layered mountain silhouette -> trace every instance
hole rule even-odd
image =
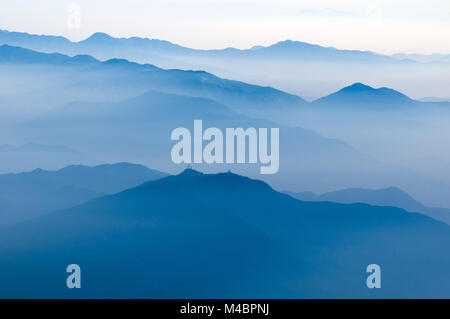
[[[52,95],[51,103],[55,105],[76,100],[109,100],[114,101],[138,95],[152,89],[164,92],[208,98],[227,105],[237,112],[253,116],[271,118],[274,112],[298,111],[307,110],[308,103],[301,97],[283,92],[274,88],[248,84],[243,82],[223,79],[205,71],[165,70],[149,64],[140,64],[122,59],[115,58],[102,62],[88,55],[79,55],[72,57],[57,53],[48,54],[2,44],[0,48],[0,65],[38,65],[51,74],[55,74],[57,82],[52,83],[52,77],[48,77],[44,80],[51,83],[44,89],[32,89],[37,83],[29,83],[27,97],[31,97],[34,104],[43,104],[48,100],[48,96]],[[339,108],[364,107],[384,110],[405,107],[449,104],[444,102],[420,101],[414,100],[395,90],[385,87],[376,89],[361,83],[355,83],[336,92],[313,101],[312,106],[341,107]],[[5,104],[13,104],[22,99],[16,95],[7,94],[0,99]],[[61,78],[68,70],[72,74],[67,83],[61,82]],[[96,90],[91,90],[95,82]],[[30,66],[30,71],[35,69]]]
[[[357,188],[351,188],[320,194],[321,195],[311,192],[303,192],[299,193],[289,192],[284,192],[300,200],[307,201],[326,201],[349,204],[352,203],[364,203],[379,206],[390,206],[402,208],[410,212],[417,212],[425,214],[437,220],[443,221],[450,225],[450,210],[442,208],[437,208],[427,207],[413,198],[407,193],[396,187],[391,187],[383,189],[376,190]]]
[[[88,55],[79,55],[72,57],[55,53],[51,54],[38,52],[18,47],[4,45],[0,47],[0,65],[9,65],[22,64],[39,65],[50,73],[57,74],[57,82],[52,83],[49,88],[33,91],[34,84],[30,83],[27,94],[32,97],[34,105],[43,103],[48,99],[48,95],[52,95],[51,103],[58,101],[62,104],[76,99],[81,100],[114,100],[128,98],[144,93],[150,89],[158,90],[164,92],[208,98],[227,105],[237,112],[253,116],[272,118],[273,112],[299,111],[307,109],[308,103],[299,96],[286,93],[273,88],[254,85],[220,78],[212,74],[202,71],[164,70],[148,64],[139,64],[122,59],[115,58],[102,62]],[[443,105],[447,103],[425,102],[414,100],[395,90],[385,87],[376,89],[361,83],[355,83],[336,92],[313,101],[312,106],[321,106],[346,108],[357,107],[375,108],[382,110],[409,106]],[[3,104],[16,103],[17,95],[11,95],[8,99],[8,94],[3,97]],[[66,84],[62,83],[60,77],[64,74],[71,70],[71,76]],[[52,77],[47,77],[45,81],[51,83]],[[91,89],[95,82],[96,90]]]
[[[450,243],[450,226],[422,215],[408,212],[394,207],[381,207],[358,204],[345,205],[327,202],[303,202],[273,190],[266,183],[230,173],[204,174],[191,170],[187,170],[180,174],[152,181],[122,192],[92,200],[80,206],[46,215],[2,230],[0,236],[1,296],[36,298],[249,298],[448,298],[450,255],[446,248]],[[67,289],[65,285],[65,267],[73,263],[79,264],[82,270],[82,289]],[[368,289],[366,285],[366,266],[375,263],[382,268],[382,289]]]
[[[28,219],[56,210],[72,207],[99,196],[115,193],[140,184],[147,181],[153,180],[167,176],[167,174],[154,170],[149,169],[141,165],[124,163],[108,164],[91,167],[79,165],[72,165],[56,171],[49,171],[38,169],[29,172],[14,174],[6,174],[0,175],[0,204],[1,208],[0,219],[0,226],[10,225]]]
[[[22,124],[17,130],[17,134],[32,137],[53,144],[65,143],[74,147],[116,158],[120,156],[123,160],[142,163],[165,170],[172,171],[179,169],[179,165],[173,164],[170,158],[171,150],[175,142],[170,140],[170,134],[176,127],[187,127],[192,133],[194,120],[202,119],[204,129],[215,126],[225,132],[226,128],[280,128],[280,168],[277,174],[264,176],[265,180],[277,186],[292,187],[326,187],[335,188],[343,183],[354,183],[355,179],[362,183],[371,182],[375,183],[397,177],[398,170],[384,165],[356,150],[349,145],[341,141],[324,137],[311,130],[286,126],[270,121],[252,118],[237,113],[228,107],[209,99],[164,93],[156,91],[150,91],[142,95],[116,103],[97,103],[75,102],[57,108],[33,120]],[[231,168],[237,172],[255,177],[260,175],[259,165],[221,164],[222,169]],[[214,169],[205,164],[203,169]],[[378,172],[375,177],[372,172]]]
[[[84,56],[71,58],[66,55],[61,63],[39,62],[40,53],[25,50],[28,57],[21,62],[22,49],[3,45],[0,49],[0,75],[4,75],[5,86],[0,91],[0,110],[4,127],[10,127],[17,144],[32,141],[36,143],[62,145],[76,149],[87,155],[81,159],[73,156],[60,159],[48,155],[34,167],[31,163],[22,164],[15,156],[8,160],[8,170],[20,171],[37,167],[54,168],[76,163],[92,164],[101,161],[115,162],[119,161],[136,162],[172,172],[176,169],[168,157],[170,153],[170,131],[177,127],[186,127],[195,119],[205,119],[205,126],[234,127],[282,127],[282,161],[280,175],[269,176],[267,181],[282,189],[308,189],[319,192],[346,187],[379,187],[383,185],[399,185],[422,200],[435,201],[447,192],[446,188],[436,189],[436,182],[427,178],[417,177],[413,173],[387,165],[383,165],[339,140],[326,138],[313,131],[302,129],[303,123],[309,127],[331,127],[324,117],[323,108],[308,104],[302,98],[271,88],[222,79],[204,71],[165,70],[148,64],[140,64],[120,59],[113,59],[103,62]],[[236,171],[253,177],[257,167]],[[1,50],[6,50],[8,58],[1,64]],[[336,125],[349,125],[336,123],[336,114],[328,113],[329,117]],[[218,111],[217,104],[228,107],[228,111]],[[38,60],[27,63],[35,53]],[[175,120],[177,112],[187,115]],[[325,130],[323,136],[337,136]],[[278,125],[286,121],[292,127]],[[156,91],[172,98],[163,98]],[[261,122],[255,118],[269,119]],[[250,117],[239,117],[237,113]]]
[[[63,167],[62,163],[121,162],[93,167],[72,165],[56,171],[38,169],[24,173],[0,175],[0,298],[392,298],[449,298],[450,241],[449,210],[428,207],[398,188],[371,190],[353,186],[377,188],[395,184],[422,200],[445,200],[449,187],[441,175],[408,169],[409,160],[396,167],[376,160],[342,141],[357,134],[404,141],[407,136],[416,149],[431,139],[445,120],[445,109],[450,103],[414,100],[402,93],[385,87],[376,88],[360,83],[381,84],[392,73],[392,87],[414,87],[415,80],[437,97],[448,77],[446,63],[430,63],[411,56],[384,56],[370,52],[343,50],[287,40],[266,47],[256,46],[250,49],[195,50],[161,40],[138,38],[115,38],[101,32],[77,43],[64,38],[0,31],[0,126],[2,139],[0,165],[1,171],[17,171],[22,167]],[[127,162],[140,163],[169,172],[179,172],[181,165],[172,164],[170,132],[179,126],[193,130],[193,120],[202,119],[204,128],[280,128],[280,169],[276,175],[260,176],[259,165],[233,164],[217,165],[195,164],[193,168],[211,172],[233,169],[234,173],[206,174],[190,169],[174,176]],[[82,289],[66,289],[66,266],[75,263],[82,267]],[[382,268],[382,289],[366,288],[366,266],[377,263]],[[388,162],[387,147],[376,149],[377,143],[362,136],[366,148]],[[343,83],[355,83],[310,103],[290,92],[306,92],[310,100],[341,87]],[[265,181],[279,189],[309,189],[315,192],[282,194],[273,190]],[[410,155],[435,155],[425,149]],[[318,195],[325,190],[354,187]],[[181,69],[199,69],[208,71],[189,71]],[[415,90],[413,96],[425,96]],[[324,137],[339,136],[342,140]],[[264,182],[249,177],[264,178]]]
[[[267,46],[255,46],[249,49],[242,49],[231,48],[211,50],[198,50],[181,46],[162,40],[135,37],[125,38],[115,38],[105,33],[99,32],[82,41],[72,42],[63,37],[43,36],[17,32],[0,31],[0,43],[50,53],[56,52],[72,56],[79,55],[91,55],[100,60],[120,58],[143,63],[149,63],[165,68],[204,70],[222,77],[263,85],[269,85],[313,100],[335,89],[345,83],[363,82],[368,83],[383,83],[387,74],[397,74],[391,79],[393,88],[408,83],[413,89],[405,93],[425,96],[429,90],[438,91],[442,95],[446,91],[435,88],[441,83],[449,80],[447,76],[438,74],[438,69],[447,69],[449,65],[444,58],[436,59],[439,64],[418,62],[419,60],[406,55],[389,56],[367,51],[337,49],[298,41],[286,40]],[[424,78],[429,80],[424,84]]]
[[[47,84],[45,89],[36,90],[40,83],[30,83],[27,87],[28,99],[31,95],[33,104],[47,103],[48,95],[52,95],[51,101],[68,102],[75,100],[114,100],[138,95],[152,89],[170,93],[189,95],[199,97],[212,98],[231,107],[236,111],[243,113],[268,109],[281,111],[302,107],[306,102],[300,97],[277,90],[271,87],[264,87],[231,80],[223,79],[203,71],[164,70],[149,64],[139,64],[122,59],[111,59],[104,62],[99,61],[89,56],[79,55],[74,57],[58,54],[48,54],[2,44],[0,48],[0,66],[23,64],[30,66],[21,72],[33,72],[33,76],[40,76],[35,73],[36,64],[40,66],[47,76],[41,79]],[[18,96],[14,95],[7,99],[2,103],[14,103]],[[63,77],[70,71],[71,77]]]

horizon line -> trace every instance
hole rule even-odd
[[[230,46],[219,48],[215,48],[201,49],[183,45],[165,39],[145,37],[134,35],[130,35],[126,37],[122,36],[115,36],[103,31],[97,31],[93,32],[88,36],[79,41],[75,41],[64,35],[59,34],[41,33],[35,33],[27,31],[13,31],[0,28],[0,32],[26,34],[32,36],[39,36],[48,37],[63,38],[71,43],[80,43],[89,39],[97,34],[103,34],[108,36],[113,39],[120,40],[120,39],[127,40],[135,38],[145,40],[167,42],[173,45],[192,50],[201,51],[218,51],[229,50],[246,51],[251,50],[257,47],[267,48],[277,44],[286,42],[301,43],[307,44],[313,46],[319,46],[328,49],[335,49],[341,51],[349,51],[366,52],[384,56],[392,57],[397,54],[414,55],[426,56],[429,57],[435,55],[450,56],[450,52],[446,53],[437,52],[429,53],[415,53],[417,52],[408,53],[400,51],[391,54],[381,53],[376,51],[363,49],[351,49],[341,48],[334,46],[302,41],[298,40],[289,39],[280,40],[268,45],[264,45],[258,44],[250,46],[246,48],[239,48]]]

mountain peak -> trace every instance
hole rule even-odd
[[[357,82],[338,90],[338,91],[314,101],[315,105],[319,105],[345,107],[357,106],[358,107],[375,106],[380,109],[384,106],[404,106],[413,104],[415,101],[403,94],[395,90],[385,87],[375,88],[359,82]]]
[[[109,34],[102,32],[96,32],[89,37],[89,38],[94,39],[111,39],[114,38],[109,35]]]
[[[298,41],[288,40],[290,39],[286,40],[280,41],[268,47],[269,48],[314,48],[312,47],[322,48],[322,47],[312,44],[300,41]]]
[[[177,175],[180,176],[200,176],[204,175],[203,173],[195,170],[191,168],[186,168],[184,171]]]
[[[262,191],[262,192],[273,191],[273,190],[269,185],[262,181],[233,173],[231,171],[215,173],[203,173],[188,167],[184,171],[177,175],[172,175],[159,180],[146,183],[141,186],[144,188],[153,187],[160,184],[172,185],[172,187],[194,187],[207,189],[209,193],[218,187],[221,189],[234,189],[232,190],[240,189],[241,191],[250,189]]]
[[[360,82],[356,82],[348,86],[343,88],[342,90],[376,90],[373,87],[366,85]]]
[[[80,42],[101,42],[113,40],[115,39],[108,34],[103,32],[97,32],[93,34],[88,38]]]

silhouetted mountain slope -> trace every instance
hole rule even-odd
[[[175,69],[164,70],[149,64],[140,64],[122,59],[115,58],[102,62],[87,55],[79,55],[71,57],[60,54],[48,54],[2,44],[0,48],[0,66],[4,67],[21,65],[14,77],[23,77],[38,78],[27,83],[27,96],[8,93],[2,97],[2,105],[23,105],[25,99],[25,106],[32,103],[34,112],[40,104],[51,105],[63,104],[74,100],[101,101],[114,101],[138,95],[152,89],[164,92],[212,99],[229,106],[235,111],[258,117],[273,118],[273,112],[308,110],[309,103],[297,95],[289,94],[271,87],[254,85],[232,80],[223,79],[205,71],[187,71]],[[448,103],[419,102],[411,99],[403,94],[388,88],[375,89],[360,83],[356,83],[315,101],[312,105],[335,107],[372,107],[379,109],[416,105],[447,105]],[[41,74],[47,75],[41,79],[36,72],[37,66]],[[47,83],[44,89],[39,87],[41,82]]]
[[[411,99],[404,94],[388,88],[381,88],[375,89],[361,83],[355,83],[327,96],[321,98],[313,102],[313,104],[318,106],[339,107],[369,107],[367,108],[376,107],[380,109],[395,107],[411,106],[416,103],[421,103]]]
[[[30,172],[15,174],[6,174],[0,175],[0,205],[2,209],[0,215],[0,226],[9,225],[55,210],[69,208],[101,195],[115,193],[150,180],[161,178],[168,175],[167,174],[138,165],[125,163],[117,163],[90,167],[78,165],[72,165],[56,171],[47,171],[39,169]]]
[[[412,214],[393,207],[378,207],[361,204],[348,205],[329,203],[302,202],[272,190],[266,183],[229,173],[207,175],[187,169],[182,174],[153,181],[117,194],[103,197],[71,209],[50,214],[6,229],[0,233],[1,297],[68,297],[179,298],[264,298],[339,297],[376,298],[448,297],[450,254],[446,248],[450,242],[450,227],[419,214]],[[69,290],[65,286],[65,266],[77,262],[82,268],[82,289]],[[370,290],[365,285],[367,264],[378,263],[382,269],[382,289]]]
[[[312,192],[304,192],[300,193],[288,192],[284,192],[300,200],[309,201],[326,201],[349,204],[352,203],[363,203],[380,206],[390,206],[402,208],[410,212],[417,212],[425,214],[438,220],[443,221],[450,225],[450,210],[448,209],[427,207],[413,198],[405,192],[395,187],[388,187],[390,188],[376,190],[356,188],[350,188],[326,193],[318,195]]]
[[[5,66],[19,64],[25,64],[19,72],[35,71],[37,65],[55,76],[48,75],[43,81],[48,84],[45,90],[37,90],[37,101],[52,95],[52,100],[60,99],[67,102],[83,99],[94,96],[96,100],[103,96],[113,93],[113,97],[121,92],[123,97],[131,97],[152,89],[156,89],[164,92],[209,98],[228,105],[238,112],[255,111],[262,109],[280,110],[285,109],[296,109],[306,104],[303,98],[268,87],[253,85],[237,81],[223,79],[203,71],[165,70],[148,64],[139,64],[116,58],[101,62],[89,56],[79,56],[71,57],[59,54],[50,54],[37,52],[22,48],[3,45],[0,49],[0,65]],[[71,74],[70,78],[60,79],[67,71]],[[37,83],[29,83],[28,91],[32,90]],[[61,81],[68,83],[61,87]],[[97,92],[92,92],[92,87],[95,87]]]

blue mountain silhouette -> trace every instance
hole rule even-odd
[[[70,81],[61,88],[61,79],[51,85],[49,90],[38,90],[38,99],[33,99],[34,103],[41,98],[43,104],[51,93],[53,101],[59,98],[68,102],[81,99],[86,95],[90,101],[94,93],[95,99],[120,98],[129,97],[141,94],[152,89],[159,90],[165,92],[209,98],[228,105],[237,111],[242,112],[249,110],[269,109],[270,110],[297,109],[307,104],[302,98],[270,87],[265,87],[232,80],[223,79],[203,71],[164,70],[149,64],[140,64],[122,59],[115,58],[102,62],[90,56],[82,55],[71,57],[60,54],[48,54],[2,44],[0,48],[0,65],[21,64],[27,64],[40,65],[51,74],[65,74],[71,70],[72,76],[66,80]],[[93,85],[97,88],[97,92],[92,92]],[[122,92],[127,95],[116,96]]]
[[[198,50],[185,47],[164,40],[135,37],[125,38],[115,38],[103,32],[94,33],[86,39],[78,42],[72,42],[64,37],[46,36],[40,36],[32,34],[0,30],[0,44],[7,44],[44,52],[57,52],[70,55],[83,54],[90,54],[102,59],[109,59],[115,57],[120,57],[135,60],[144,55],[160,58],[183,54],[188,56],[209,57],[270,58],[289,58],[300,59],[307,58],[315,60],[341,60],[383,62],[398,62],[398,58],[377,54],[369,51],[347,50],[341,50],[331,47],[325,47],[304,42],[288,40],[278,42],[266,47],[260,45],[256,51],[255,47],[242,50],[233,48],[206,50]]]
[[[102,60],[121,58],[142,63],[151,63],[160,67],[168,68],[204,70],[226,78],[238,79],[247,82],[273,86],[312,99],[323,95],[344,83],[365,82],[374,81],[378,82],[386,80],[386,74],[397,74],[396,78],[391,77],[391,86],[420,85],[420,79],[424,76],[430,76],[430,81],[437,86],[447,78],[436,75],[434,70],[439,66],[445,69],[449,66],[445,59],[436,59],[440,64],[418,62],[416,58],[383,55],[368,51],[345,50],[297,41],[286,40],[267,46],[258,46],[248,49],[231,48],[210,50],[199,50],[188,48],[163,40],[134,37],[126,38],[114,38],[107,34],[99,32],[82,41],[72,42],[62,37],[42,36],[16,32],[0,31],[0,44],[7,44],[49,53],[56,52],[72,56],[88,54]],[[413,93],[426,96],[429,88],[421,90],[417,90]],[[439,90],[439,94],[444,95],[445,91]]]
[[[61,103],[73,101],[76,97],[90,100],[95,93],[95,99],[122,99],[141,94],[151,89],[171,93],[201,97],[212,99],[229,106],[235,111],[253,116],[271,118],[271,112],[304,110],[309,104],[299,96],[287,93],[270,87],[254,85],[232,80],[223,79],[205,71],[165,70],[149,64],[140,64],[123,59],[113,58],[102,62],[88,55],[78,55],[71,57],[57,53],[48,54],[2,44],[0,48],[0,64],[6,65],[13,64],[36,64],[49,67],[50,73],[67,73],[67,66],[73,66],[71,82],[62,88],[58,87],[58,93],[52,86],[48,91],[40,90],[36,91],[37,96],[31,99],[36,102],[42,99],[43,104],[51,93],[54,101],[61,97]],[[382,110],[405,107],[433,105],[437,106],[449,104],[444,102],[425,102],[414,100],[395,90],[384,87],[376,89],[361,83],[355,83],[336,92],[318,99],[311,103],[312,106],[348,108],[371,108]],[[16,95],[10,100],[4,100],[5,104],[15,103]],[[94,84],[99,92],[93,93],[91,89]],[[61,85],[58,81],[55,86]]]
[[[49,171],[38,169],[29,172],[14,174],[6,174],[0,175],[0,206],[2,207],[0,215],[0,226],[9,225],[56,210],[75,206],[93,198],[108,194],[115,193],[140,184],[147,181],[164,177],[168,174],[149,169],[141,165],[125,163],[108,164],[91,167],[79,165],[72,165],[56,171]]]
[[[395,107],[400,107],[411,106],[418,102],[395,90],[385,87],[376,89],[361,83],[355,83],[327,96],[321,98],[313,102],[313,105],[322,106],[346,108],[353,107],[365,107],[367,108],[376,107],[380,109]]]
[[[4,229],[0,234],[1,296],[15,297],[120,298],[257,298],[330,297],[379,298],[448,297],[450,256],[445,248],[450,242],[450,227],[423,215],[410,213],[394,207],[379,207],[362,204],[345,205],[327,202],[303,202],[275,191],[265,183],[230,173],[206,175],[192,170],[187,170],[180,174],[149,182],[117,194],[102,197],[71,209],[52,213],[21,224]],[[64,284],[64,269],[71,262],[82,266],[83,282],[82,289],[68,290]],[[371,290],[365,286],[366,266],[373,263],[379,264],[383,271],[383,289]]]
[[[331,192],[324,193],[319,195],[312,192],[305,192],[297,193],[285,191],[287,192],[284,192],[300,200],[309,201],[327,201],[339,203],[344,203],[348,204],[353,203],[363,203],[380,206],[390,206],[402,208],[411,212],[420,212],[438,220],[443,221],[450,225],[450,209],[429,207],[425,206],[421,203],[413,198],[407,193],[396,187],[390,187],[388,188],[375,190],[358,188],[349,188]]]

